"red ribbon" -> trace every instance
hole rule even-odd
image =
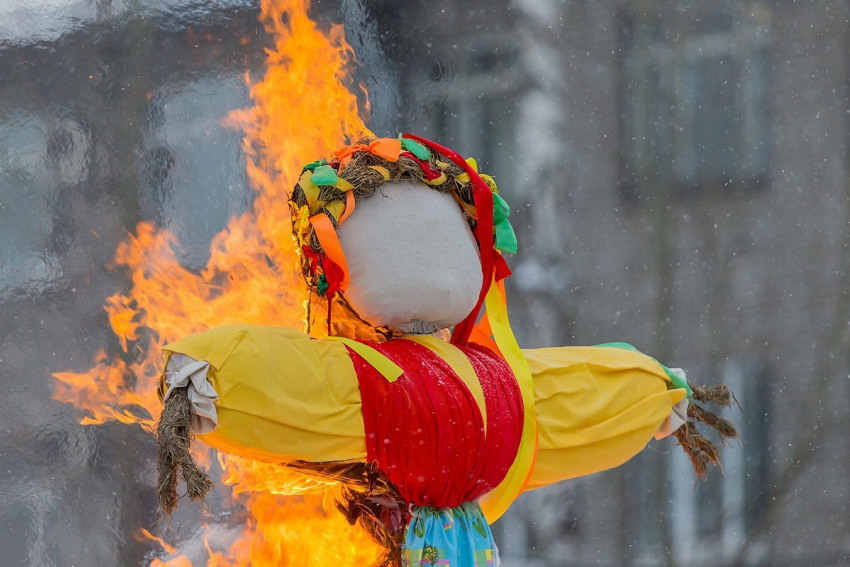
[[[443,173],[442,171],[432,168],[429,162],[420,159],[410,152],[404,152],[399,155],[408,158],[416,162],[422,170],[426,180],[430,181],[439,178]]]
[[[322,265],[326,279],[328,283],[328,288],[326,292],[326,296],[329,301],[333,298],[335,293],[340,290],[345,274],[341,267],[334,262],[327,256],[322,256]]]
[[[310,273],[315,275],[317,268],[320,255],[309,246],[305,244],[301,247],[305,255],[310,261]]]

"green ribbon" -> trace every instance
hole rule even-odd
[[[313,171],[318,167],[324,165],[328,163],[325,159],[321,159],[314,161],[304,166],[302,170],[308,170]]]
[[[414,140],[400,137],[403,148],[411,153],[419,159],[425,161],[430,160],[430,152],[425,146]]]
[[[516,254],[518,245],[516,234],[508,219],[510,215],[510,209],[506,201],[497,193],[493,193],[493,217],[495,236],[495,248],[501,251]]]
[[[313,171],[312,177],[311,179],[316,186],[335,186],[338,178],[335,170],[330,165],[318,165]]]
[[[660,365],[670,379],[673,386],[678,389],[683,387],[687,392],[687,397],[689,400],[693,398],[693,393],[687,381],[671,371],[669,368],[659,362],[655,358],[651,357],[653,361]],[[597,347],[606,347],[623,349],[644,354],[632,345],[622,342],[613,342],[595,345]]]
[[[322,274],[318,276],[317,287],[317,291],[320,296],[324,296],[329,286],[326,276]]]

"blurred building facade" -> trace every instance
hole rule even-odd
[[[51,372],[64,369],[85,370],[100,351],[118,352],[102,306],[105,298],[127,287],[126,275],[109,268],[117,246],[140,220],[151,220],[180,234],[182,259],[188,266],[203,266],[211,238],[250,203],[251,193],[245,182],[239,134],[220,123],[230,110],[248,104],[244,71],[263,67],[263,37],[256,7],[245,5],[163,8],[163,4],[84,3],[60,6],[31,6],[4,16],[0,31],[0,228],[0,437],[0,564],[11,567],[112,566],[148,565],[153,546],[137,539],[140,529],[156,525],[154,440],[140,429],[111,424],[101,427],[80,426],[77,412],[51,399]],[[188,529],[198,529],[198,521],[186,521]]]
[[[382,47],[386,60],[362,56],[361,73],[372,94],[374,130],[412,129],[480,159],[510,201],[522,248],[512,264],[510,306],[517,333],[526,347],[628,341],[669,364],[685,367],[694,382],[726,381],[736,390],[743,411],[733,413],[745,443],[724,453],[724,472],[696,485],[678,448],[661,441],[620,470],[566,483],[523,497],[496,528],[506,566],[662,565],[840,565],[848,556],[848,436],[839,425],[847,419],[848,276],[850,269],[848,158],[848,2],[559,0],[359,2],[318,3],[315,15],[349,25],[357,53]],[[144,433],[119,426],[81,427],[73,411],[50,400],[49,372],[69,366],[84,370],[100,348],[117,349],[107,330],[102,300],[127,283],[107,268],[117,243],[141,219],[153,220],[177,233],[186,265],[203,266],[210,238],[250,203],[238,134],[220,125],[228,110],[248,103],[242,74],[263,70],[263,34],[252,2],[176,3],[79,2],[52,20],[8,16],[0,27],[0,368],[0,428],[7,440],[0,447],[0,544],[5,566],[145,565],[148,546],[131,535],[154,521],[152,442]],[[26,20],[42,30],[6,24]]]
[[[627,341],[673,365],[685,367],[694,382],[724,381],[735,389],[742,410],[729,412],[743,435],[743,445],[724,449],[724,471],[712,471],[708,480],[696,484],[679,448],[659,441],[620,470],[570,482],[526,496],[501,523],[506,565],[838,565],[848,561],[848,484],[841,470],[848,461],[848,436],[839,424],[846,419],[847,368],[848,198],[848,6],[846,2],[725,1],[699,2],[518,0],[514,2],[413,2],[396,9],[395,34],[409,46],[398,59],[420,61],[419,68],[406,69],[406,99],[414,109],[407,125],[483,161],[512,205],[514,225],[520,227],[520,252],[513,262],[511,310],[522,343],[531,346]]]

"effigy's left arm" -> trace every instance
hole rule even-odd
[[[699,475],[715,456],[708,440],[697,433],[693,425],[694,410],[688,410],[694,395],[681,370],[668,368],[623,342],[590,347],[570,347],[523,350],[533,377],[538,428],[538,453],[525,490],[535,489],[563,480],[591,474],[619,466],[640,452],[653,437],[660,438],[674,434],[692,458]],[[734,429],[728,421],[709,414],[721,422],[727,437],[734,437]],[[728,389],[725,396],[714,400],[725,406],[729,403]],[[698,393],[705,398],[706,391],[701,388]],[[697,406],[696,412],[708,413]]]

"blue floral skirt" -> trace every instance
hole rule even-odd
[[[454,508],[413,507],[411,518],[405,530],[402,567],[436,566],[453,567],[497,567],[499,563],[498,552],[489,526],[478,503],[470,502]]]

